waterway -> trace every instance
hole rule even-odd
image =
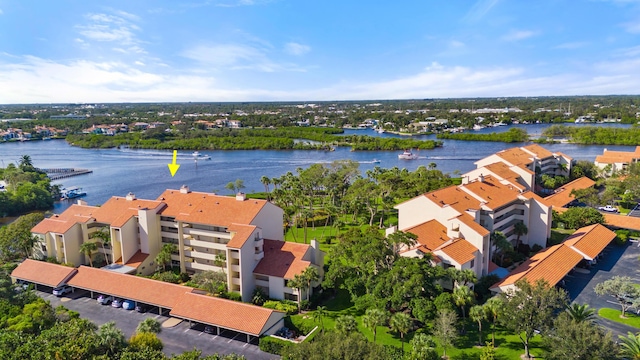
[[[434,163],[444,173],[465,172],[475,168],[474,161],[506,148],[523,145],[517,143],[479,142],[444,140],[444,147],[419,151],[417,160],[398,160],[398,151],[361,151],[353,152],[348,148],[340,147],[333,151],[274,151],[268,150],[226,151],[199,151],[204,154],[211,156],[211,160],[194,160],[190,151],[179,151],[177,161],[181,166],[175,176],[171,178],[167,165],[172,159],[172,151],[119,149],[84,149],[70,146],[63,140],[0,143],[0,166],[4,167],[11,162],[17,163],[22,155],[29,155],[37,168],[89,168],[93,173],[53,182],[65,187],[78,186],[88,194],[83,199],[91,205],[99,205],[114,195],[123,196],[132,191],[139,198],[155,199],[164,189],[171,188],[176,189],[186,183],[192,190],[230,194],[229,190],[225,189],[226,184],[237,179],[243,179],[246,192],[265,191],[260,181],[261,176],[278,177],[289,171],[295,173],[297,168],[304,168],[316,163],[328,164],[336,160],[353,160],[358,162],[362,173],[377,166],[385,168],[399,167],[411,170]],[[561,144],[543,145],[550,150],[562,152],[577,159],[593,160],[607,148],[613,150],[632,151],[634,147]],[[347,134],[357,134],[386,137],[400,136],[386,133],[380,134],[371,130],[346,130]],[[549,125],[544,124],[522,125],[532,135],[538,134]],[[74,202],[70,200],[55,203],[54,212],[61,212]],[[507,131],[509,126],[483,129],[477,132]],[[415,137],[419,139],[435,139],[434,135]],[[626,126],[618,124],[608,124],[603,126]],[[374,158],[381,163],[374,163]]]

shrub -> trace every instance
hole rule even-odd
[[[621,229],[622,230],[615,230],[616,236],[615,240],[616,244],[620,245],[624,245],[627,241],[629,237],[629,230],[625,230]]]
[[[257,286],[252,295],[252,302],[254,305],[261,306],[264,304],[267,299],[266,295],[262,289],[258,287]]]
[[[226,295],[227,295],[226,298],[230,300],[242,302],[242,296],[240,293],[234,292],[227,292]]]
[[[279,339],[270,336],[266,336],[259,339],[259,347],[262,351],[278,355],[282,355],[284,350],[286,350],[290,346],[292,346],[292,343]]]
[[[285,301],[269,300],[263,304],[263,308],[264,307],[285,312],[289,315],[292,315],[297,313],[298,309],[297,304]]]
[[[158,350],[162,350],[163,346],[161,341],[155,333],[145,332],[140,332],[142,333],[137,333],[132,336],[129,341],[129,347],[133,349],[142,350],[147,349]]]
[[[434,299],[434,304],[438,312],[442,312],[446,310],[449,310],[454,311],[455,309],[453,304],[453,300],[451,294],[446,292],[444,292],[440,294]]]
[[[170,271],[166,271],[162,272],[159,272],[152,275],[152,279],[170,283],[178,284],[180,281],[179,276],[174,273]]]
[[[178,277],[180,281],[180,283],[185,283],[189,281],[190,281],[191,276],[187,273],[180,273]]]
[[[536,244],[532,246],[531,251],[530,250],[531,255],[535,254],[544,248],[538,244]]]

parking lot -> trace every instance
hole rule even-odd
[[[566,288],[572,301],[581,304],[587,304],[593,308],[598,309],[606,307],[616,309],[620,308],[612,297],[603,296],[599,296],[595,293],[594,289],[597,284],[605,281],[614,276],[630,276],[635,282],[640,284],[640,260],[637,259],[640,255],[640,249],[637,243],[629,243],[623,246],[612,244],[606,247],[601,258],[596,265],[593,265],[588,273],[576,271],[566,277]],[[628,331],[637,332],[637,329],[611,321],[599,317],[598,322],[613,332],[614,335],[626,335]]]
[[[200,324],[191,326],[188,322],[184,321],[171,328],[164,328],[158,336],[162,341],[164,345],[163,351],[168,355],[181,353],[196,348],[202,351],[204,356],[215,353],[225,354],[234,353],[244,356],[248,359],[278,359],[278,356],[260,351],[257,345],[257,338],[250,343],[246,343],[246,335],[224,330],[220,335],[211,334],[204,332],[204,325]],[[136,328],[141,321],[148,317],[152,317],[162,323],[170,318],[160,315],[152,310],[146,313],[139,313],[134,310],[125,310],[121,308],[114,308],[108,305],[100,305],[95,299],[91,299],[87,291],[78,290],[68,296],[59,298],[53,295],[50,288],[39,286],[36,293],[43,298],[50,301],[54,308],[60,305],[80,313],[80,316],[93,322],[99,326],[110,321],[115,321],[118,328],[122,330],[127,338],[134,334]]]

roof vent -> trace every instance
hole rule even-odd
[[[482,173],[479,175],[479,180],[480,182],[484,182],[484,177]]]
[[[134,193],[130,192],[126,195],[126,200],[131,201],[136,200],[136,197]]]
[[[190,190],[188,186],[186,185],[182,185],[180,189],[180,193],[185,194],[190,193]]]
[[[241,201],[245,201],[246,199],[246,194],[242,192],[238,192],[236,195],[236,200]]]

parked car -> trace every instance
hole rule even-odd
[[[130,300],[124,300],[122,304],[122,308],[126,310],[133,310],[136,306],[135,307],[135,302]]]
[[[103,305],[108,305],[115,299],[111,296],[103,295],[100,295],[97,299],[98,303],[99,303]]]
[[[117,298],[112,301],[111,306],[115,308],[118,308],[122,307],[122,302],[124,302],[120,299],[117,299]]]
[[[72,292],[72,288],[70,286],[66,285],[62,285],[53,289],[53,295],[57,296],[59,297],[64,295],[65,294],[70,293]]]
[[[214,334],[214,328],[212,326],[206,325],[204,328],[204,332],[210,334]]]
[[[144,313],[148,311],[148,307],[146,305],[142,304],[138,304],[135,306],[135,310],[140,313]]]
[[[598,207],[598,210],[608,212],[617,213],[618,211],[619,210],[615,207],[610,205],[605,205],[607,206],[602,206]]]
[[[29,289],[29,283],[22,280],[18,280],[15,285],[14,287],[14,291],[18,293],[26,290]]]

